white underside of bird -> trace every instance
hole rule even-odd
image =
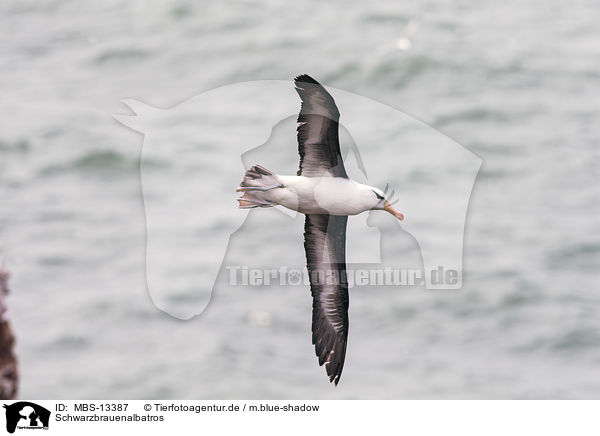
[[[356,215],[369,210],[385,210],[400,219],[404,219],[402,214],[394,209],[380,189],[367,185],[358,183],[348,178],[333,177],[329,174],[325,174],[321,177],[314,177],[279,175],[259,166],[252,167],[260,177],[246,176],[237,190],[245,193],[239,200],[241,208],[268,207],[279,205],[304,214],[324,214],[340,216]]]

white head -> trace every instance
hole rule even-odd
[[[384,191],[374,187],[366,185],[361,185],[361,197],[362,203],[368,206],[365,210],[384,210],[393,215],[401,221],[404,219],[404,215],[393,208],[388,197]]]

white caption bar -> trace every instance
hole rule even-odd
[[[147,401],[84,401],[20,400],[15,402],[6,401],[0,424],[8,433],[24,436],[28,434],[43,435],[91,435],[122,434],[164,435],[166,431],[173,434],[256,434],[265,435],[329,433],[344,434],[373,434],[440,435],[530,435],[535,434],[554,435],[575,434],[579,436],[600,434],[600,423],[597,418],[600,403],[596,401],[310,401],[246,401],[242,400],[226,401],[151,400]],[[31,430],[44,430],[40,434]]]

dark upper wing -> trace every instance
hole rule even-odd
[[[324,364],[329,378],[337,385],[341,376],[345,358],[348,332],[348,312],[349,300],[346,274],[345,253],[346,232],[347,216],[316,215],[306,215],[305,226],[305,248],[313,302],[312,339],[320,365]]]
[[[308,75],[301,75],[295,78],[295,85],[302,102],[298,120],[298,143],[300,158],[300,163],[298,175],[313,177],[328,175],[347,178],[340,150],[339,139],[339,112],[331,95],[316,81]]]

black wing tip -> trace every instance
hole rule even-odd
[[[315,79],[310,76],[306,74],[302,74],[297,76],[296,76],[294,80],[296,84],[303,83],[309,83],[313,84],[320,85]]]
[[[334,383],[334,386],[338,387],[337,386],[340,380],[343,368],[339,368],[339,370],[331,373],[328,373],[330,383]]]
[[[345,362],[346,346],[346,341],[342,339],[341,341],[328,346],[324,344],[320,345],[317,338],[313,334],[313,343],[315,346],[315,353],[318,359],[319,366],[324,366],[330,383],[334,383],[336,387],[340,380]],[[338,356],[335,356],[335,351],[338,351]]]

